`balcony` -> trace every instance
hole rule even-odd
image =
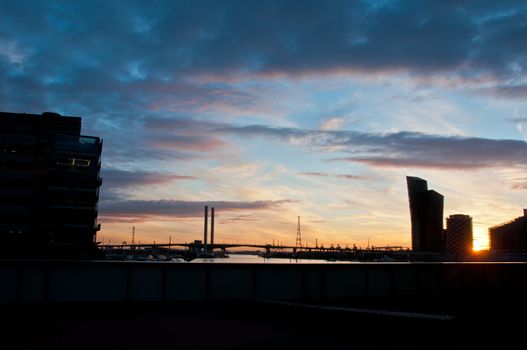
[[[80,154],[95,155],[93,154],[99,155],[101,151],[102,147],[101,140],[97,137],[83,136],[61,135],[54,135],[52,141],[53,148],[57,151],[63,151]]]

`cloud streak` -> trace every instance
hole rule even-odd
[[[205,205],[216,208],[218,211],[231,213],[244,211],[249,212],[274,209],[295,201],[290,200],[264,201],[211,201],[207,202],[203,201],[195,201],[167,200],[164,199],[160,200],[119,200],[101,203],[101,221],[118,221],[129,218],[136,220],[143,221],[151,219],[159,219],[170,220],[184,218],[194,218],[203,216],[203,209]]]
[[[364,178],[364,177],[356,175],[350,174],[334,174],[318,172],[302,172],[301,175],[317,177],[328,177],[341,178],[351,180],[359,180]]]
[[[136,171],[130,171],[113,168],[103,168],[102,172],[104,188],[105,186],[111,189],[136,187],[154,185],[159,185],[182,180],[196,180],[197,178],[192,176],[158,173],[154,172]]]
[[[353,156],[330,159],[334,161],[348,161],[383,167],[418,167],[440,169],[475,169],[480,168],[522,166],[527,162],[527,143],[523,141],[506,139],[500,140],[472,137],[466,137],[431,135],[413,132],[403,132],[379,134],[354,131],[333,131],[311,130],[291,128],[277,128],[258,125],[242,126],[219,127],[220,131],[253,137],[258,136],[279,139],[294,144],[324,152],[336,152],[353,154]]]
[[[144,125],[159,139],[170,138],[173,133],[193,134],[204,145],[216,146],[216,141],[224,137],[235,136],[248,139],[257,137],[277,140],[295,146],[322,153],[342,154],[347,156],[327,159],[329,161],[349,161],[377,167],[405,167],[441,169],[470,169],[521,166],[527,162],[527,145],[526,141],[507,139],[495,139],[441,135],[434,135],[415,132],[402,131],[393,133],[370,133],[351,130],[335,130],[305,129],[286,127],[276,127],[265,125],[239,125],[219,122],[199,121],[181,118],[169,119],[152,119]],[[303,175],[320,176],[330,175],[320,172],[307,173]],[[521,117],[511,120],[518,124],[525,122]],[[351,179],[358,179],[353,176],[339,175]],[[218,147],[224,143],[219,142]]]

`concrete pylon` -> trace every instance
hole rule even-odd
[[[215,208],[213,207],[211,207],[211,230],[210,243],[212,247],[211,246],[211,251],[213,250],[214,240],[214,226],[215,212]]]

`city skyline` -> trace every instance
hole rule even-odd
[[[524,46],[526,6],[513,2],[429,2],[425,5],[409,1],[333,2],[331,6],[318,1],[294,2],[160,2],[148,5],[134,2],[56,2],[0,3],[5,18],[0,23],[0,111],[38,113],[49,111],[83,118],[82,133],[104,138],[99,241],[128,242],[134,225],[138,241],[190,241],[202,237],[202,213],[204,204],[216,207],[216,241],[295,242],[297,216],[302,216],[302,241],[348,245],[411,245],[411,226],[405,177],[409,175],[425,178],[445,197],[444,217],[463,212],[473,217],[475,249],[488,247],[488,228],[509,220],[525,207],[527,145],[525,127],[527,120],[527,53]]]

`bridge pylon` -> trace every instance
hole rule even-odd
[[[296,245],[294,245],[298,248],[302,248],[301,236],[300,221],[300,216],[298,216],[297,232],[296,237]]]

